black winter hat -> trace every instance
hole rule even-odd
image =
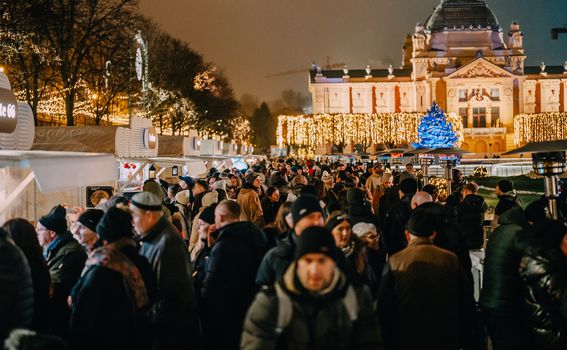
[[[203,180],[204,179],[200,179],[195,182],[196,186],[197,184],[201,186],[207,190],[209,189],[207,181]]]
[[[401,192],[405,195],[416,193],[418,189],[418,185],[415,179],[409,178],[407,178],[402,181],[401,182],[399,186]]]
[[[133,233],[132,223],[132,217],[130,213],[117,207],[112,207],[107,211],[98,224],[96,228],[97,233],[100,238],[108,242],[112,242],[124,237],[132,237]]]
[[[309,195],[301,195],[293,204],[291,211],[294,224],[298,222],[302,218],[314,212],[319,212],[323,215],[323,211],[320,205],[318,200],[315,196]]]
[[[67,230],[66,209],[60,205],[56,205],[58,206],[53,207],[49,213],[43,216],[39,219],[39,223],[40,223],[47,229],[55,232],[58,234],[64,234]]]
[[[503,179],[503,180],[498,181],[497,185],[500,190],[504,193],[514,190],[514,185],[512,181],[507,179]]]
[[[78,221],[79,222],[84,226],[91,230],[91,231],[96,232],[96,229],[97,225],[104,215],[105,214],[103,210],[97,209],[89,209],[83,213],[79,216]]]
[[[201,213],[199,217],[199,218],[210,225],[214,224],[215,222],[215,214],[214,214],[217,204],[215,203],[205,208]]]
[[[411,215],[406,225],[406,230],[410,232],[413,235],[419,237],[428,237],[432,235],[436,229],[438,223],[435,215],[431,215],[430,211],[424,210],[414,210]]]
[[[338,225],[344,221],[347,220],[350,225],[351,221],[347,214],[339,211],[336,211],[331,214],[327,219],[325,226],[325,228],[331,231]]]
[[[314,226],[305,229],[301,235],[297,238],[295,252],[295,261],[307,254],[314,253],[319,253],[324,254],[336,261],[335,250],[335,242],[330,232],[326,228]]]

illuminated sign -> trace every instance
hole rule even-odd
[[[15,131],[17,124],[17,102],[16,98],[14,94],[11,90],[0,88],[0,133],[11,133]]]

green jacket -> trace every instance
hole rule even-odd
[[[309,295],[299,287],[295,273],[295,263],[291,264],[277,286],[265,287],[256,296],[255,300],[249,310],[245,322],[241,342],[241,349],[251,350],[256,349],[260,350],[281,349],[293,350],[306,349],[312,350],[383,349],[382,339],[377,317],[372,305],[370,297],[366,291],[357,287],[351,287],[339,269],[335,269],[336,277],[334,283],[329,292],[323,295],[315,297]],[[282,298],[278,296],[277,287],[285,294],[285,298],[291,301],[291,315],[288,323],[284,327],[277,321],[280,315]],[[343,299],[349,292],[355,294],[356,311],[348,310]]]

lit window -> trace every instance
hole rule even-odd
[[[459,89],[459,101],[462,102],[466,102],[467,100],[467,89]]]
[[[492,100],[494,101],[498,101],[500,100],[499,96],[500,96],[499,92],[500,92],[498,88],[491,88],[490,91],[490,95]]]
[[[463,127],[466,128],[468,127],[468,119],[467,108],[459,108],[459,116],[461,116],[463,124]]]

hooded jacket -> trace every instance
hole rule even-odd
[[[255,280],[256,273],[266,249],[267,243],[264,233],[250,222],[237,222],[225,226],[218,230],[218,237],[211,251],[201,293],[203,301],[203,310],[202,315],[205,341],[208,349],[238,349],[242,326],[246,312],[251,303],[257,291]]]

